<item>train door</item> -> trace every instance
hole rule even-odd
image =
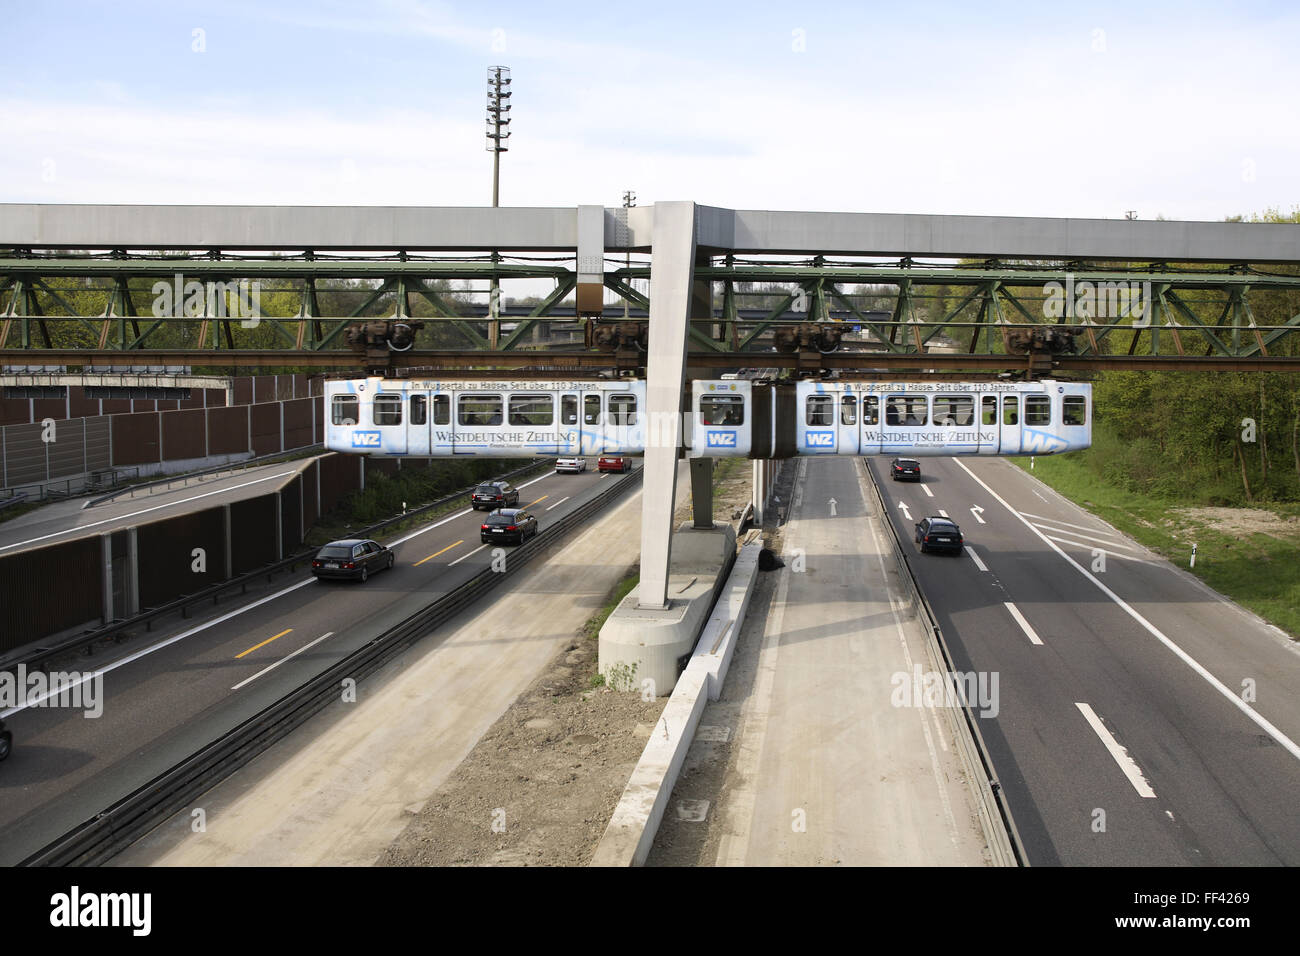
[[[880,453],[906,456],[933,452],[934,448],[942,447],[942,443],[926,437],[930,418],[928,397],[924,394],[914,393],[895,393],[883,395],[884,425]]]
[[[579,455],[583,454],[582,431],[580,420],[581,394],[577,393],[560,393],[560,403],[558,433],[558,455]]]
[[[636,394],[629,393],[615,393],[607,395],[607,408],[605,438],[607,449],[613,452],[623,454],[641,450],[637,436],[641,417]]]
[[[430,444],[431,454],[435,456],[456,454],[455,433],[451,423],[452,394],[448,392],[439,392],[431,395],[431,405],[430,416],[432,425],[430,433],[431,437]]]
[[[979,409],[977,454],[994,456],[998,454],[999,448],[998,436],[999,432],[999,419],[998,396],[990,394],[981,394],[979,398],[980,405]]]
[[[798,446],[798,453],[804,455],[835,454],[837,449],[838,427],[836,423],[839,413],[835,395],[825,393],[818,385],[816,391],[811,387],[801,391],[800,424],[799,428],[801,440]]]
[[[403,412],[403,394],[399,392],[376,392],[373,397],[371,406],[373,423],[380,435],[381,453],[391,455],[407,455],[407,438]]]
[[[1004,394],[1001,398],[1002,405],[1001,422],[999,429],[999,446],[998,455],[1014,455],[1020,453],[1021,443],[1021,428],[1020,419],[1019,396],[1015,394]]]
[[[597,391],[583,393],[581,414],[582,418],[581,432],[582,454],[587,456],[603,454],[605,450],[604,426],[602,404],[602,395]]]
[[[880,396],[875,394],[863,394],[861,398],[860,415],[859,455],[872,455],[879,454],[881,450],[880,419]]]
[[[853,391],[846,391],[838,397],[837,432],[837,445],[836,454],[858,456],[860,448],[859,436],[860,396]]]
[[[429,419],[429,394],[422,392],[415,392],[408,395],[407,404],[407,453],[413,456],[426,457],[431,454],[431,435]]]

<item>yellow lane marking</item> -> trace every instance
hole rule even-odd
[[[237,660],[256,650],[266,645],[291,632],[293,628],[288,628],[268,639],[250,648],[235,656]]]
[[[414,564],[413,566],[417,567],[428,561],[463,543],[463,539],[462,539],[419,561]]]
[[[547,499],[550,495],[543,495],[543,496],[530,503],[527,507],[531,507],[536,504],[542,501]]]

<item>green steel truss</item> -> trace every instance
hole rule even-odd
[[[696,267],[696,281],[710,283],[713,315],[692,317],[691,348],[697,352],[767,351],[774,328],[809,323],[838,323],[858,329],[842,346],[900,356],[941,352],[991,356],[1007,351],[1008,332],[1058,324],[1071,328],[1077,358],[1128,355],[1300,358],[1300,265],[1193,267],[1155,263],[1004,263],[829,262],[825,259],[743,261],[729,255]],[[33,255],[29,250],[0,250],[0,347],[12,363],[15,350],[28,351],[33,365],[43,350],[117,351],[283,349],[287,354],[345,352],[344,329],[361,319],[420,320],[428,329],[416,347],[508,352],[527,347],[528,333],[539,320],[575,321],[563,312],[577,282],[571,259],[422,258],[400,253],[384,258],[328,258],[310,254],[256,258],[211,251],[204,255]],[[497,335],[484,296],[474,301],[448,283],[477,282],[476,295],[485,292],[489,282],[511,279],[541,280],[551,289],[523,314],[497,317],[516,326]],[[650,302],[632,283],[650,278],[650,266],[610,263],[603,284],[644,322]],[[601,317],[578,317],[577,321],[621,322],[622,302]],[[198,283],[205,291],[196,305],[185,283]],[[256,307],[237,296],[256,287]],[[170,300],[159,303],[162,286],[171,286]]]

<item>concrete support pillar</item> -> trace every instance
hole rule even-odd
[[[692,458],[689,463],[691,484],[693,529],[712,529],[713,523],[712,479],[714,460],[707,458]]]
[[[767,468],[768,462],[764,460],[753,460],[752,465],[752,496],[753,516],[754,524],[761,526],[763,522],[767,495]]]
[[[103,624],[107,625],[111,623],[114,617],[112,554],[111,533],[100,534],[101,545]]]
[[[668,608],[667,591],[673,514],[676,490],[677,453],[681,434],[681,395],[684,382],[688,315],[691,297],[695,248],[695,204],[691,202],[656,202],[653,213],[652,250],[654,264],[651,280],[647,381],[648,444],[644,457],[641,574],[639,586],[639,607],[650,609]]]
[[[133,527],[127,530],[127,566],[124,576],[125,606],[124,617],[129,618],[139,613],[139,558],[137,534],[137,529]]]

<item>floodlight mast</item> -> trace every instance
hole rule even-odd
[[[510,69],[500,65],[488,67],[487,112],[487,150],[494,152],[492,205],[495,209],[499,204],[499,177],[501,153],[508,150],[507,140],[511,134],[504,128],[509,125]],[[499,280],[494,271],[490,289],[488,337],[491,348],[496,349],[499,341]],[[491,257],[494,264],[499,260],[499,253],[494,250]]]

